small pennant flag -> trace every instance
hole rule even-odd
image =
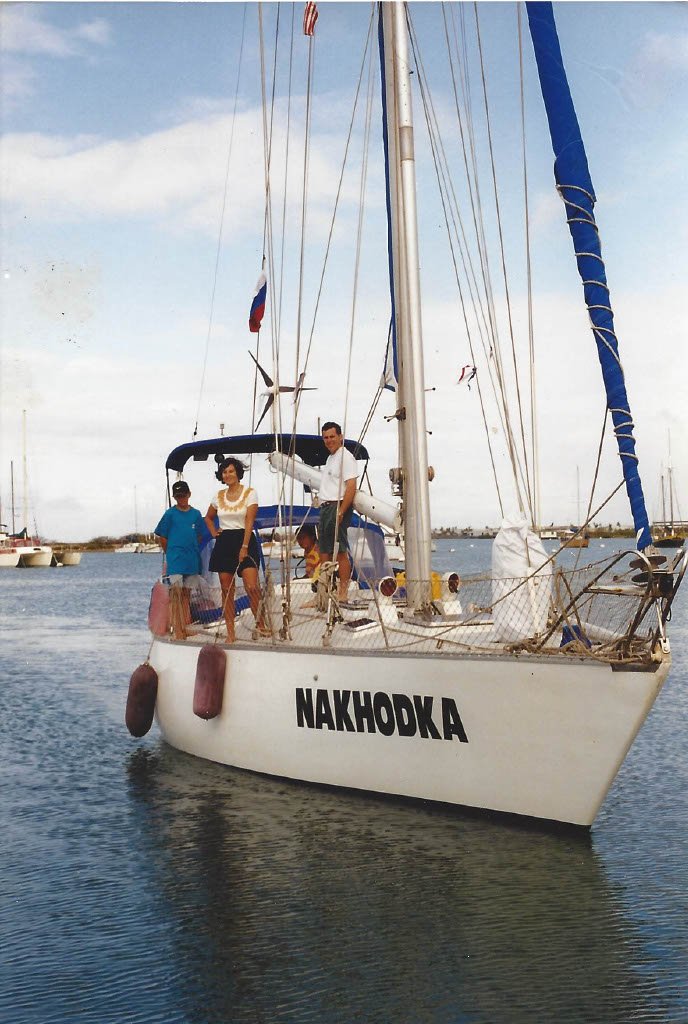
[[[460,375],[457,384],[466,383],[470,391],[470,383],[477,375],[477,368],[469,364],[462,367]]]
[[[303,31],[306,36],[314,36],[315,26],[318,17],[318,13],[316,3],[312,0],[308,0],[305,6],[303,25]]]
[[[249,319],[249,331],[252,333],[259,333],[265,310],[267,287],[267,281],[265,273],[261,271],[256,287],[250,310]]]

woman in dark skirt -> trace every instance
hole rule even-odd
[[[244,463],[234,458],[227,458],[220,463],[216,475],[226,486],[217,492],[208,509],[205,520],[211,534],[217,539],[210,560],[209,569],[218,573],[221,585],[228,643],[235,640],[235,609],[234,598],[236,573],[241,576],[260,635],[270,635],[259,612],[260,590],[258,579],[259,549],[253,530],[258,508],[258,496],[253,488],[243,486],[241,482],[245,471]],[[214,523],[217,516],[219,523],[219,531]]]

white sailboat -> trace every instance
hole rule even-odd
[[[226,645],[221,625],[197,612],[186,640],[174,641],[164,628],[154,633],[148,662],[132,676],[127,714],[129,729],[139,736],[151,723],[135,721],[139,706],[151,707],[166,741],[189,754],[249,770],[311,782],[438,801],[590,826],[668,674],[671,658],[665,623],[686,562],[665,566],[637,512],[638,550],[568,574],[555,570],[525,521],[506,524],[494,542],[492,578],[449,575],[433,582],[415,188],[415,174],[407,4],[382,3],[379,10],[393,280],[393,318],[398,367],[395,401],[400,438],[400,467],[392,471],[396,504],[357,491],[355,531],[365,531],[367,562],[347,603],[340,603],[325,574],[314,594],[311,580],[293,580],[290,572],[265,574],[262,601],[271,637],[257,637],[250,610],[239,613],[235,643]],[[274,433],[218,438],[181,445],[167,457],[167,474],[181,476],[190,460],[266,454],[280,482],[290,475],[316,492],[326,453],[319,435],[282,434]],[[528,5],[536,57],[561,65],[550,4]],[[403,522],[406,586],[401,594],[378,545],[383,528],[399,533]],[[258,528],[293,526],[318,514],[304,507],[292,509],[282,501],[259,512]],[[569,220],[592,218],[592,209],[574,219],[568,187],[593,199],[591,186],[560,184]],[[199,686],[213,689],[214,712],[198,709]],[[368,454],[358,442],[349,439],[346,446],[363,462]],[[632,431],[624,430],[618,445],[633,446]],[[596,340],[611,328],[592,321]],[[534,21],[546,19],[544,43]]]
[[[24,526],[22,530],[12,538],[19,556],[17,565],[26,568],[50,567],[53,561],[53,551],[51,546],[43,543],[39,536],[32,536],[28,531],[29,513],[26,433],[26,410],[22,414],[23,462],[23,516]]]
[[[656,547],[677,548],[682,547],[685,541],[685,524],[681,523],[675,491],[671,453],[671,441],[669,432],[668,437],[668,450],[667,481],[666,488],[663,474],[661,480],[662,522],[654,522],[655,538]],[[668,517],[666,503],[667,491],[669,502]]]

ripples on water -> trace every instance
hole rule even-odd
[[[54,570],[4,570],[0,576],[4,712],[1,727],[5,800],[1,804],[3,909],[0,1019],[11,1024],[66,1022],[228,1024],[232,1022],[419,1022],[513,1024],[538,1022],[684,1022],[688,1020],[688,870],[685,863],[688,787],[684,739],[688,722],[685,593],[678,602],[673,621],[674,670],[589,835],[554,832],[494,817],[263,778],[190,758],[164,745],[154,729],[143,741],[131,740],[122,722],[128,677],[149,649],[145,621],[150,585],[159,565],[155,556],[85,555],[81,566]],[[442,542],[437,559],[480,562],[486,548],[454,542],[454,556]]]

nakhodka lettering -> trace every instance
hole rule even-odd
[[[468,738],[455,702],[452,698],[442,697],[436,721],[433,717],[435,698],[421,695],[389,694],[382,692],[335,690],[296,688],[296,718],[298,727],[303,728],[337,731],[379,733],[385,736],[397,735],[407,737],[418,735],[424,739],[452,741],[455,737],[460,743],[468,743]]]

